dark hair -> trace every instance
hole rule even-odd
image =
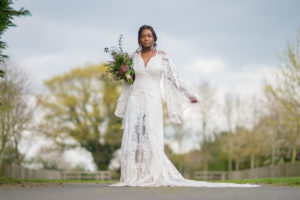
[[[140,40],[141,34],[144,29],[149,29],[151,31],[154,38],[154,47],[155,47],[157,46],[156,41],[157,41],[157,37],[155,32],[152,26],[148,25],[144,25],[140,27],[138,33],[138,44],[140,44]]]

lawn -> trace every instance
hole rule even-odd
[[[277,177],[273,178],[268,178],[252,179],[234,180],[215,181],[210,181],[213,182],[218,182],[235,183],[239,183],[243,184],[247,183],[254,184],[263,184],[277,186],[287,186],[300,187],[300,177]]]
[[[18,179],[9,177],[1,176],[0,179],[0,186],[23,186],[21,187],[29,186],[50,185],[55,184],[76,183],[87,183],[106,184],[110,184],[119,182],[119,180],[65,180],[56,180],[34,179]],[[209,181],[212,182],[218,182],[235,183],[239,183],[243,184],[247,183],[254,184],[261,184],[266,185],[281,186],[300,187],[300,177],[279,177],[275,178],[271,178],[251,179],[235,180],[213,181]]]
[[[9,177],[4,176],[0,176],[0,186],[24,186],[22,187],[28,186],[32,186],[51,185],[56,184],[58,185],[66,183],[88,183],[105,184],[109,184],[118,182],[120,180],[65,180],[57,179],[59,180],[40,179],[20,179]]]

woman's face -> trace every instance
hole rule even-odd
[[[141,44],[144,48],[148,48],[152,46],[153,44],[154,46],[154,38],[152,32],[148,29],[144,29],[141,34],[140,38],[140,42]]]

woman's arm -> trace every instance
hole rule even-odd
[[[181,119],[183,112],[188,108],[189,108],[191,103],[195,103],[199,101],[200,99],[193,91],[193,90],[185,85],[184,81],[180,78],[175,66],[170,57],[164,52],[160,51],[160,52],[162,59],[163,70],[164,80],[164,92],[165,100],[167,105],[168,113],[170,120],[175,123],[179,123],[180,124],[182,120]]]
[[[188,88],[184,82],[180,77],[174,64],[172,60],[165,52],[160,50],[159,53],[163,55],[162,58],[165,63],[165,67],[166,67],[164,71],[166,78],[170,80],[178,90],[182,93],[187,97],[188,97],[191,102],[192,103],[196,103],[199,101],[199,97],[196,96],[198,95],[194,95],[190,88]]]

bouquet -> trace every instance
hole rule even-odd
[[[106,74],[110,74],[113,80],[117,81],[122,80],[126,83],[131,84],[133,83],[135,76],[134,71],[132,67],[132,59],[128,54],[127,52],[124,52],[122,45],[122,35],[121,33],[119,40],[119,48],[113,47],[110,49],[107,47],[104,48],[104,51],[111,54],[113,60],[112,61],[108,61],[108,63],[104,64],[107,68],[106,70]]]

